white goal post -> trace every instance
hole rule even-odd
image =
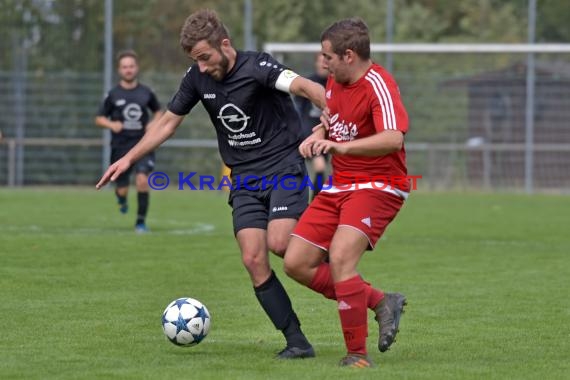
[[[463,44],[415,43],[383,44],[371,44],[371,51],[379,53],[570,53],[570,44],[477,44],[461,43]],[[263,50],[271,54],[293,52],[297,53],[302,52],[316,52],[320,51],[321,47],[320,43],[284,43],[270,42],[265,44]]]

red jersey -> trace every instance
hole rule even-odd
[[[329,77],[326,87],[326,100],[331,116],[329,134],[329,139],[335,142],[341,143],[367,137],[388,130],[398,130],[405,134],[408,129],[408,116],[401,99],[397,84],[391,75],[382,67],[377,64],[373,64],[362,78],[353,84],[347,85],[339,84]],[[411,184],[406,180],[407,172],[404,145],[399,151],[382,156],[372,157],[349,155],[333,155],[332,161],[333,173],[333,185],[352,183],[377,182],[383,178],[391,182],[393,187],[400,191],[409,192]],[[391,180],[397,177],[401,180]]]

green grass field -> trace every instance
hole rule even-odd
[[[153,232],[142,237],[133,232],[135,197],[131,192],[129,216],[118,214],[112,191],[68,188],[0,189],[0,379],[8,379],[316,379],[373,378],[390,379],[563,379],[570,375],[570,233],[570,197],[498,194],[413,194],[374,252],[367,254],[360,268],[366,279],[386,290],[406,293],[409,303],[397,342],[389,353],[381,354],[376,350],[377,329],[370,313],[369,353],[379,367],[365,371],[340,368],[336,364],[345,352],[335,304],[285,278],[278,258],[273,265],[288,291],[318,356],[315,360],[277,362],[272,356],[285,345],[280,333],[275,331],[255,299],[232,234],[230,210],[222,193],[173,191],[153,192],[148,223]],[[160,323],[161,312],[172,299],[188,295],[204,302],[212,313],[212,330],[204,342],[193,348],[178,348],[164,339]]]

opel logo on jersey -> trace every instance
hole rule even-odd
[[[247,127],[249,116],[246,116],[244,112],[238,107],[231,103],[228,103],[221,108],[217,117],[228,130],[234,133],[237,133],[242,131]]]
[[[126,122],[127,121],[138,121],[140,120],[143,113],[141,109],[140,105],[139,105],[135,103],[129,103],[123,110],[123,116]]]

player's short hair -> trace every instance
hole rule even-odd
[[[133,58],[137,63],[138,61],[138,56],[134,50],[132,50],[128,49],[130,50],[126,50],[120,51],[117,55],[117,60],[116,58],[117,64],[120,64],[121,60],[126,57],[128,57]]]
[[[229,33],[227,28],[222,22],[215,11],[208,9],[204,9],[193,13],[186,19],[180,34],[180,43],[185,52],[189,54],[199,41],[206,40],[212,47],[219,48],[223,39],[229,39]]]
[[[334,53],[340,56],[344,55],[347,49],[354,51],[361,59],[370,59],[370,43],[369,30],[366,24],[361,18],[353,17],[336,21],[326,29],[325,29],[321,35],[321,42],[328,40],[331,44]]]

